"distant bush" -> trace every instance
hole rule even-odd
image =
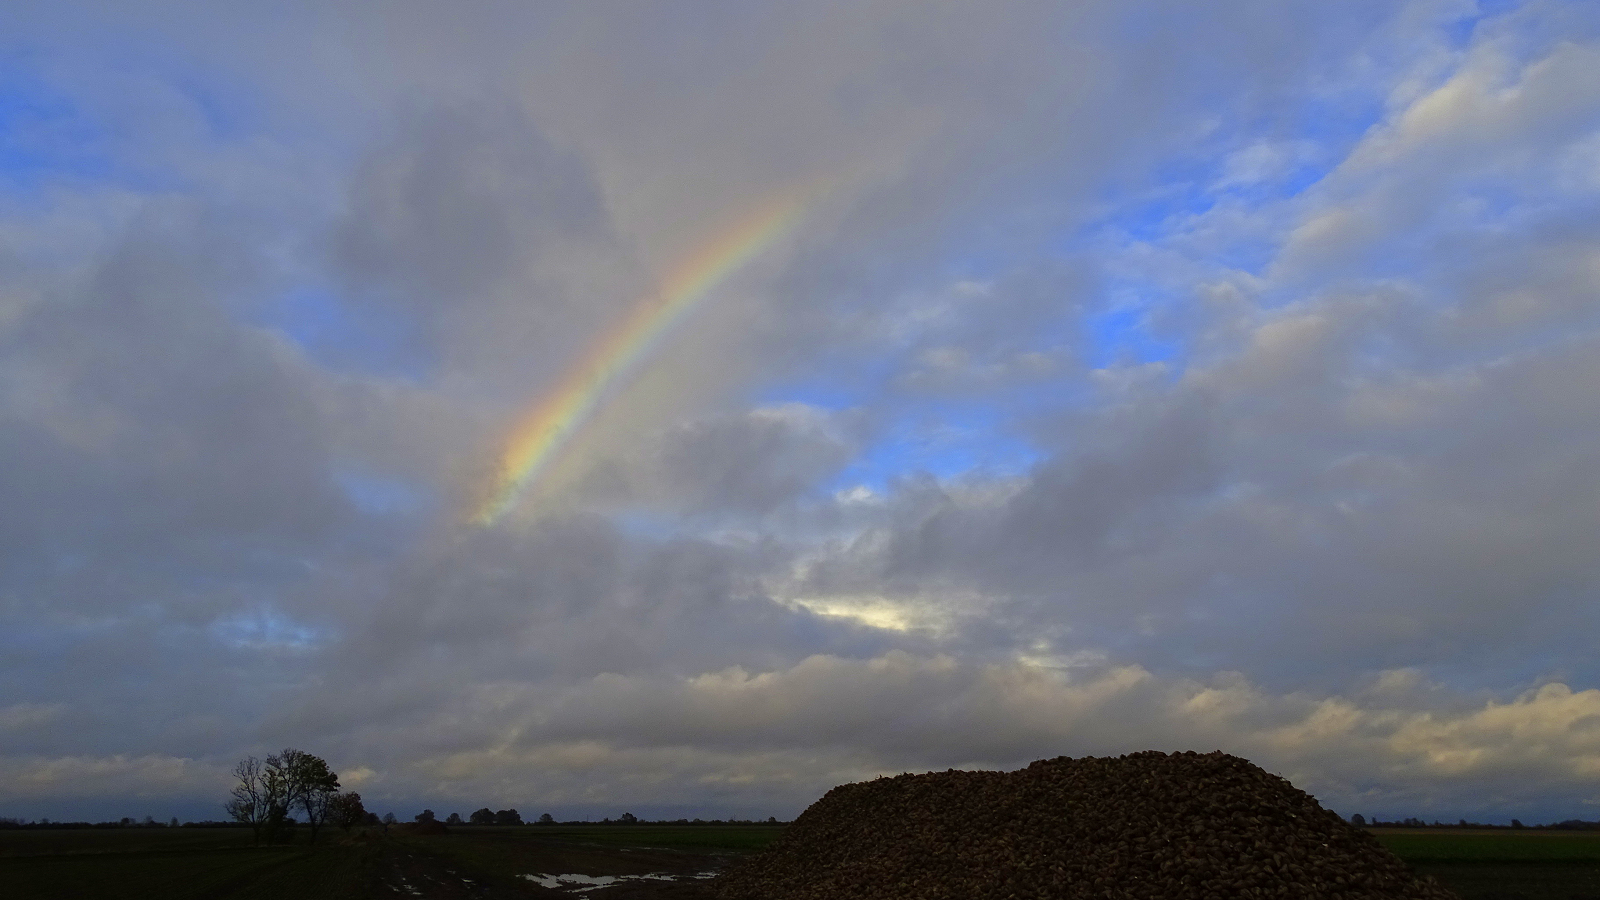
[[[1600,830],[1600,821],[1589,821],[1574,819],[1569,819],[1545,827],[1552,829],[1563,830]]]

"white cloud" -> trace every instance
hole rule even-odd
[[[165,796],[226,792],[226,768],[180,757],[115,755],[106,757],[73,756],[56,758],[0,756],[0,796],[12,802],[25,799],[59,799],[110,796],[160,797]]]
[[[818,655],[774,671],[720,670],[674,679],[604,674],[555,695],[529,685],[525,703],[491,713],[502,722],[504,736],[490,747],[459,750],[417,762],[383,788],[456,798],[493,784],[501,794],[543,804],[567,804],[583,798],[606,809],[628,803],[666,805],[689,803],[707,783],[750,801],[759,797],[805,802],[838,781],[868,778],[886,772],[962,767],[1011,767],[1053,755],[1113,755],[1141,748],[1218,749],[1244,756],[1273,772],[1285,772],[1331,807],[1348,813],[1364,802],[1389,815],[1481,809],[1488,794],[1507,804],[1540,804],[1561,791],[1594,792],[1600,733],[1594,726],[1600,692],[1550,682],[1507,703],[1418,696],[1273,694],[1238,673],[1222,673],[1206,681],[1156,675],[1137,665],[1065,670],[1018,660],[983,664],[893,651],[877,658],[856,660]],[[1413,675],[1386,672],[1379,685],[1413,684]]]
[[[65,709],[65,705],[58,703],[47,704],[25,703],[19,703],[0,708],[0,731],[18,731],[41,728],[60,718]]]

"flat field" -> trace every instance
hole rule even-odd
[[[334,900],[389,897],[464,898],[581,897],[614,900],[704,897],[704,876],[727,864],[733,857],[765,845],[783,830],[774,826],[590,826],[459,827],[438,835],[419,834],[407,827],[361,829],[350,835],[325,827],[314,847],[302,827],[289,845],[255,847],[247,829],[139,828],[54,830],[0,829],[0,894],[7,898],[108,898],[182,900],[262,900],[301,898]]]
[[[747,852],[761,849],[781,835],[784,829],[782,825],[753,824],[749,825],[573,825],[533,826],[539,836],[574,842],[620,847],[651,846],[684,850],[695,849],[711,851]],[[510,830],[525,832],[526,828]]]
[[[419,835],[403,826],[345,834],[326,828],[314,847],[302,828],[289,846],[253,847],[249,831],[230,829],[164,829],[0,830],[0,896],[21,898],[108,898],[182,900],[270,900],[277,898],[483,898],[487,900],[534,897],[597,900],[704,900],[708,895],[702,876],[725,866],[738,855],[760,849],[782,833],[782,826],[579,825],[575,826],[458,827],[439,835]],[[1600,900],[1600,833],[1415,829],[1371,829],[1375,837],[1421,873],[1434,876],[1466,900]]]
[[[420,835],[397,830],[392,838],[406,850],[444,863],[453,870],[473,873],[476,879],[499,885],[514,885],[535,896],[579,896],[615,900],[627,898],[705,898],[704,878],[723,868],[737,856],[763,847],[783,832],[779,826],[580,825],[576,826],[458,827],[443,835]]]
[[[1377,828],[1369,830],[1377,839],[1421,874],[1431,875],[1465,900],[1600,900],[1600,833],[1525,829],[1512,830],[1395,829]]]
[[[249,900],[283,897],[334,898],[357,896],[375,872],[381,855],[372,841],[338,841],[325,832],[316,847],[304,844],[255,848],[249,831],[229,829],[164,829],[125,828],[69,830],[0,830],[0,882],[7,897],[28,898],[82,897],[87,898],[237,898]]]

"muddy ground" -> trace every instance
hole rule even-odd
[[[377,868],[372,896],[451,900],[543,897],[576,900],[709,900],[708,877],[728,865],[734,857],[730,853],[667,848],[610,846],[575,840],[542,840],[519,834],[471,833],[421,836],[399,833],[382,842],[382,860]]]

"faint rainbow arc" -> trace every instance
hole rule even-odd
[[[680,261],[663,280],[659,291],[643,299],[613,328],[602,335],[566,373],[556,387],[520,418],[505,444],[490,493],[469,518],[481,527],[491,525],[509,510],[542,473],[606,398],[650,353],[663,337],[722,281],[795,226],[806,206],[807,192],[797,190],[776,196]]]

